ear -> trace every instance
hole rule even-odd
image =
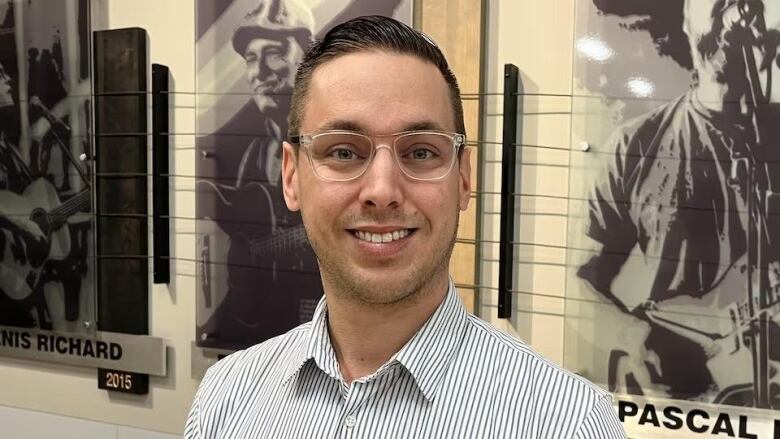
[[[300,210],[298,177],[297,158],[298,158],[293,146],[289,142],[284,142],[283,146],[282,169],[282,175],[283,193],[286,204],[289,210],[294,211]]]
[[[470,148],[464,148],[459,158],[459,201],[460,209],[464,212],[468,207],[471,196],[471,167]]]

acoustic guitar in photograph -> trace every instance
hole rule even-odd
[[[0,201],[4,206],[14,206],[12,216],[24,218],[36,224],[42,233],[43,239],[38,239],[32,234],[24,231],[7,233],[11,240],[4,250],[0,273],[0,282],[5,293],[15,300],[23,300],[36,289],[46,262],[52,260],[63,260],[68,256],[71,248],[71,241],[68,227],[63,227],[71,216],[89,207],[91,201],[89,189],[85,189],[62,203],[54,186],[47,180],[40,178],[33,181],[21,195],[10,192],[2,193]],[[14,218],[6,218],[7,222],[14,224]],[[24,250],[20,251],[19,246],[23,246]]]
[[[308,250],[308,241],[303,225],[297,225],[285,228],[277,225],[273,198],[265,185],[255,182],[249,183],[238,189],[218,185],[210,181],[202,180],[197,183],[198,194],[201,203],[210,204],[211,218],[229,236],[230,244],[224,262],[210,258],[212,262],[228,264],[228,282],[231,287],[237,286],[258,285],[269,286],[276,282],[281,272],[286,270],[295,271],[304,270],[302,253]]]

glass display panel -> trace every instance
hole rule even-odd
[[[95,317],[94,254],[91,190],[92,171],[88,159],[91,155],[90,42],[89,2],[85,0],[2,0],[0,7],[0,325],[74,332],[91,332]]]
[[[777,190],[780,141],[780,88],[776,84],[780,68],[777,51],[780,40],[780,4],[773,1],[739,2],[704,0],[695,2],[617,1],[577,2],[574,42],[574,86],[567,263],[567,290],[564,365],[619,394],[643,395],[731,405],[774,408],[780,405],[780,388],[773,365],[780,357],[777,308],[780,262],[778,248]]]
[[[361,15],[378,14],[395,17],[411,25],[412,0],[383,0],[368,2],[340,0],[294,0],[278,1],[232,0],[222,1],[200,0],[196,2],[197,136],[196,192],[198,273],[197,316],[197,342],[199,346],[232,349],[243,348],[280,334],[310,319],[322,292],[316,259],[307,241],[299,213],[288,212],[282,197],[280,176],[282,143],[286,138],[291,89],[297,65],[310,42],[336,24]]]

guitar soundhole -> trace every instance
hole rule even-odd
[[[40,228],[44,235],[49,235],[51,225],[49,221],[49,218],[45,210],[40,208],[35,208],[32,212],[30,217],[31,221],[35,222]]]

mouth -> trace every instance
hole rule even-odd
[[[400,229],[390,230],[379,232],[374,232],[356,229],[351,229],[350,231],[354,237],[362,241],[374,244],[386,244],[404,240],[413,235],[417,229],[413,228],[398,228]]]
[[[255,94],[283,94],[287,92],[286,87],[282,80],[274,79],[261,82],[255,82],[253,86],[253,90]]]
[[[255,92],[262,91],[266,91],[271,90],[276,86],[276,82],[274,81],[268,81],[262,82],[256,81],[253,88]]]

